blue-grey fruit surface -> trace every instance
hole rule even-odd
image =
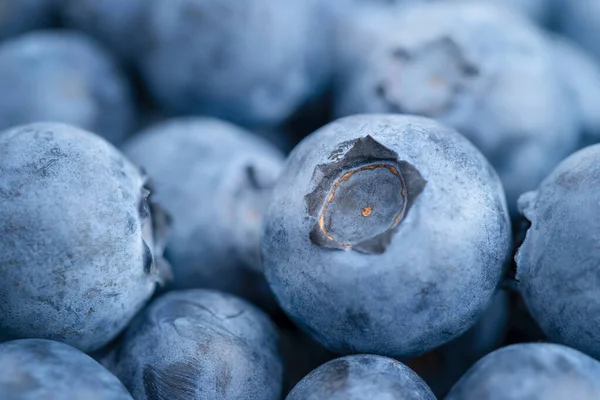
[[[286,120],[305,103],[320,95],[325,89],[329,75],[329,46],[327,17],[319,0],[257,0],[250,2],[231,0],[190,0],[118,1],[100,2],[93,0],[79,0],[69,2],[65,11],[74,26],[80,26],[116,49],[117,53],[128,54],[140,71],[153,98],[164,108],[176,114],[191,114],[210,115],[250,127],[278,125]],[[124,33],[132,41],[122,41]]]
[[[3,372],[0,376],[0,392],[3,399],[13,400],[28,400],[51,399],[61,400],[74,399],[99,400],[132,400],[131,395],[117,378],[100,364],[87,355],[68,345],[55,341],[40,339],[20,339],[0,344],[0,368]]]
[[[147,178],[115,148],[99,136],[69,125],[54,123],[38,123],[13,128],[0,132],[0,339],[43,338],[58,340],[74,346],[86,352],[96,350],[106,344],[122,331],[134,315],[151,296],[157,283],[164,281],[169,273],[169,267],[160,256],[166,220],[156,207],[148,203],[149,190],[146,186]]]
[[[402,399],[407,400],[435,400],[436,398],[427,385],[414,371],[398,361],[391,358],[367,354],[360,354],[335,359],[324,364],[313,371],[299,382],[285,399],[288,400],[319,400],[323,399],[338,400],[363,400],[367,399],[388,400]]]
[[[562,345],[547,343],[521,343],[502,348],[488,355],[476,363],[453,388],[445,400],[566,400],[574,399],[585,400],[592,400],[600,398],[600,363],[588,356],[578,351]]]
[[[600,358],[600,321],[592,316],[600,314],[600,301],[598,294],[600,283],[598,268],[600,261],[600,216],[597,211],[600,203],[600,145],[593,145],[580,150],[563,161],[543,182],[537,190],[523,194],[519,200],[519,208],[531,225],[516,256],[518,286],[530,312],[544,331],[552,340],[580,350],[596,358]]]
[[[261,245],[264,270],[270,286],[284,311],[311,336],[331,350],[344,353],[370,353],[398,357],[414,356],[435,348],[466,331],[485,310],[503,276],[505,263],[511,254],[510,224],[503,190],[497,175],[482,154],[466,139],[450,128],[424,117],[374,114],[342,118],[314,132],[294,149],[276,186],[264,221]]]
[[[170,399],[174,400],[193,399],[218,400],[240,399],[251,400],[276,400],[280,399],[283,372],[281,360],[278,353],[278,337],[276,327],[263,312],[246,301],[224,292],[194,289],[185,291],[174,291],[157,298],[128,328],[112,359],[110,368],[122,381],[136,399]]]

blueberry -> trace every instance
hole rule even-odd
[[[48,121],[68,123],[99,134],[113,143],[119,142],[131,131],[133,120],[133,105],[128,83],[118,70],[111,58],[97,43],[79,33],[66,31],[37,31],[7,41],[0,45],[0,93],[0,129],[6,129],[12,126],[41,121]]]
[[[57,8],[57,0],[2,0],[0,7],[0,39],[4,39],[28,31],[35,29],[44,28],[51,25],[54,21]]]
[[[587,145],[600,142],[600,115],[598,111],[600,107],[600,68],[595,59],[584,49],[574,42],[561,36],[556,35],[551,37],[553,46],[555,63],[568,90],[570,102],[576,105],[581,122],[582,142]]]
[[[215,116],[248,126],[274,126],[287,119],[304,103],[324,91],[329,73],[328,25],[318,0],[256,0],[248,3],[235,0],[174,0],[134,1],[126,7],[113,0],[101,6],[97,0],[71,0],[70,13],[78,26],[83,26],[105,39],[106,43],[121,43],[124,33],[133,39],[129,45],[119,44],[117,48],[128,46],[135,47],[128,51],[133,55],[151,93],[161,106],[177,114],[198,114]]]
[[[505,347],[488,355],[475,364],[452,389],[446,400],[563,400],[572,399],[591,400],[600,398],[600,383],[598,379],[600,372],[600,364],[595,360],[575,350],[561,345],[545,343],[523,343]]]
[[[167,245],[167,255],[173,266],[175,288],[211,287],[234,292],[252,298],[263,277],[252,271],[260,271],[259,250],[260,227],[264,210],[267,206],[271,190],[282,167],[283,156],[273,147],[253,134],[226,122],[214,119],[197,117],[176,119],[157,124],[132,139],[125,147],[126,154],[152,176],[156,190],[156,199],[173,217],[172,233]]]
[[[282,366],[277,351],[278,341],[276,329],[266,315],[250,304],[232,295],[215,291],[194,289],[194,290],[170,292],[156,299],[129,327],[114,356],[112,369],[128,388],[136,399],[205,399],[209,400],[228,399],[263,400],[278,399],[281,391]]]
[[[600,313],[600,276],[597,271],[600,260],[600,249],[598,245],[600,229],[600,219],[597,212],[600,201],[600,145],[594,145],[579,151],[567,158],[547,177],[536,191],[525,193],[519,200],[519,207],[523,214],[531,223],[524,242],[515,257],[517,264],[517,278],[520,290],[530,311],[545,333],[554,341],[568,345],[600,359],[600,320],[594,317]]]
[[[4,399],[34,400],[47,399],[132,400],[131,396],[119,380],[107,370],[87,355],[68,345],[50,340],[38,339],[21,339],[0,344],[0,368],[3,372],[0,376],[0,392]]]
[[[579,119],[556,68],[552,48],[540,30],[516,15],[489,5],[466,3],[454,4],[450,2],[418,5],[383,17],[373,11],[345,21],[345,28],[338,28],[337,47],[349,66],[336,81],[336,102],[337,116],[366,112],[388,112],[416,114],[434,118],[457,129],[476,145],[495,167],[505,187],[509,206],[513,213],[519,194],[536,187],[546,174],[564,157],[577,148]],[[346,40],[346,32],[366,30],[368,36],[353,49]],[[362,44],[372,47],[365,57]]]
[[[493,168],[469,142],[453,130],[426,118],[395,115],[359,115],[338,120],[315,132],[297,146],[288,159],[285,169],[275,187],[271,203],[265,218],[261,247],[265,272],[270,285],[284,311],[318,341],[332,350],[344,353],[363,352],[397,357],[417,355],[449,341],[472,326],[488,304],[503,274],[503,266],[510,255],[511,246],[510,227],[503,190]]]
[[[287,396],[285,400],[358,400],[367,399],[390,400],[396,399],[415,400],[435,400],[435,397],[424,381],[414,372],[403,364],[393,359],[376,355],[362,354],[343,357],[330,361],[313,371],[295,386],[291,393]]]
[[[168,272],[168,265],[159,257],[165,220],[155,207],[148,204],[144,176],[119,152],[104,140],[88,132],[64,124],[39,123],[12,128],[0,134],[0,340],[32,337],[53,339],[70,344],[86,352],[98,349],[116,336],[153,293],[155,286]]]

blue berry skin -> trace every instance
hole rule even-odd
[[[571,399],[592,400],[600,398],[600,363],[580,352],[565,346],[547,343],[522,343],[502,348],[486,356],[474,365],[453,388],[445,400],[566,400]]]
[[[169,267],[160,256],[164,226],[160,226],[164,219],[155,207],[147,203],[148,191],[145,185],[146,178],[119,152],[107,142],[94,134],[67,125],[55,123],[39,123],[12,128],[0,134],[0,340],[23,338],[46,338],[64,342],[87,352],[97,350],[117,336],[151,296],[157,283],[162,282],[168,274]]]
[[[358,113],[404,113],[421,115],[436,119],[458,130],[476,145],[494,166],[503,183],[511,212],[516,215],[516,200],[521,193],[534,189],[552,169],[579,144],[580,120],[556,67],[552,48],[545,35],[537,28],[514,13],[485,4],[449,3],[419,4],[396,12],[372,11],[345,21],[336,34],[337,50],[347,66],[336,81],[336,113],[340,116]],[[345,39],[352,30],[355,36],[363,36],[354,49]],[[365,55],[362,50],[365,46],[371,48]],[[371,18],[378,23],[372,27]]]
[[[127,330],[114,356],[112,369],[137,400],[149,399],[190,399],[223,400],[235,399],[256,400],[276,400],[280,398],[283,369],[277,350],[278,340],[276,328],[264,313],[250,304],[232,295],[217,291],[193,289],[195,290],[169,292],[155,300],[134,322]]]
[[[551,37],[553,48],[555,64],[559,69],[562,79],[567,88],[571,103],[576,105],[581,123],[582,142],[584,146],[600,142],[600,106],[600,67],[596,60],[584,49],[570,39],[557,35]]]
[[[6,129],[13,126],[40,121],[63,122],[97,133],[113,143],[119,143],[131,131],[134,120],[134,109],[130,87],[124,76],[119,71],[108,53],[94,41],[77,32],[49,30],[33,32],[7,41],[0,45],[0,93],[5,93],[0,98],[0,129]]]
[[[324,399],[333,400],[392,400],[396,399],[411,400],[435,400],[436,398],[424,381],[414,372],[402,363],[390,358],[374,355],[360,354],[335,359],[326,363],[313,371],[298,383],[286,398],[286,400],[320,400]]]
[[[56,16],[57,6],[57,0],[3,0],[0,4],[0,39],[5,39],[31,30],[48,27],[53,23]]]
[[[121,382],[107,370],[87,355],[72,347],[59,342],[41,339],[21,339],[0,344],[0,368],[3,372],[0,376],[0,391],[3,399],[17,400],[62,399],[111,400],[132,400],[131,396]]]
[[[145,169],[153,179],[157,200],[172,217],[173,225],[166,252],[173,267],[175,288],[215,288],[233,292],[253,299],[263,278],[255,272],[260,271],[259,248],[260,231],[263,214],[269,201],[271,190],[282,168],[284,156],[267,142],[244,130],[226,122],[210,118],[195,117],[169,120],[153,126],[142,132],[127,143],[124,150],[130,159]]]
[[[543,182],[537,190],[526,193],[519,199],[519,209],[531,224],[525,239],[516,256],[519,289],[532,315],[549,338],[584,352],[596,358],[600,358],[600,321],[592,316],[600,314],[600,300],[597,294],[600,287],[600,277],[597,272],[600,261],[600,250],[598,246],[600,235],[600,219],[597,212],[600,201],[600,145],[593,145],[575,153],[562,162]]]
[[[261,243],[264,270],[270,286],[283,309],[297,324],[327,348],[342,353],[369,353],[398,357],[419,355],[453,339],[472,326],[490,301],[500,281],[511,250],[510,224],[502,187],[492,167],[475,147],[455,131],[427,118],[409,116],[376,114],[347,117],[329,124],[309,136],[294,149],[276,186],[265,219]]]
[[[138,66],[152,95],[162,107],[176,114],[197,114],[217,117],[250,127],[278,125],[288,118],[302,105],[324,92],[329,76],[329,48],[327,19],[319,0],[256,0],[252,2],[233,0],[155,0],[150,2],[137,0],[125,6],[114,0],[101,5],[95,0],[72,0],[67,11],[75,21],[75,26],[83,26],[105,39],[106,43],[112,44],[122,42],[122,32],[129,32],[133,39],[130,45]],[[118,43],[117,48],[126,46]]]

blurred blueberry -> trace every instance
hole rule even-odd
[[[582,140],[584,145],[600,142],[600,66],[589,53],[574,42],[564,37],[556,35],[551,37],[553,45],[555,65],[557,66],[568,91],[570,102],[576,104],[581,122]]]
[[[418,355],[449,341],[467,330],[484,311],[503,275],[503,267],[511,252],[510,227],[503,190],[493,168],[472,145],[455,131],[426,118],[394,115],[359,115],[338,120],[315,132],[294,149],[274,190],[271,204],[265,218],[261,247],[265,272],[270,285],[284,311],[310,335],[331,350],[345,353],[364,352],[398,357]]]
[[[281,394],[282,364],[277,352],[278,340],[276,328],[264,313],[250,304],[234,296],[216,291],[192,290],[167,293],[154,301],[129,327],[114,356],[112,369],[137,400],[148,399],[190,399],[223,400],[235,399],[256,400],[278,400]]]
[[[600,398],[600,364],[595,360],[573,349],[560,345],[545,343],[524,343],[505,347],[486,356],[472,367],[454,387],[445,400],[594,400]]]
[[[531,313],[549,338],[582,351],[596,358],[600,358],[600,320],[594,317],[600,314],[600,276],[597,269],[600,264],[600,220],[598,212],[600,201],[600,145],[594,145],[579,151],[567,158],[547,177],[536,191],[525,193],[519,200],[519,208],[531,224],[526,237],[516,256],[518,281],[520,290]]]
[[[436,395],[440,398],[444,397],[452,387],[471,366],[482,357],[501,346],[506,336],[509,318],[509,297],[506,291],[498,291],[489,305],[475,325],[459,337],[435,350],[408,361],[407,365],[422,377]]]
[[[58,31],[33,32],[5,42],[0,47],[0,94],[0,129],[5,129],[16,125],[41,121],[64,122],[97,133],[113,143],[118,143],[129,133],[132,128],[134,114],[130,88],[125,78],[117,69],[110,56],[96,42],[76,32]]]
[[[596,0],[555,0],[559,2],[558,8],[559,12],[557,29],[573,39],[593,54],[600,63],[600,42],[598,39],[600,36],[600,2]]]
[[[117,56],[128,65],[133,64],[142,53],[146,51],[151,39],[146,28],[146,19],[151,1],[145,0],[103,0],[99,1],[93,0],[59,0],[61,6],[60,10],[63,21],[66,26],[86,33],[104,44]]]
[[[146,202],[149,194],[144,176],[119,152],[103,139],[83,130],[63,124],[39,123],[12,128],[0,134],[0,340],[32,337],[53,339],[70,344],[86,352],[96,350],[114,338],[151,296],[157,282],[162,282],[170,272],[168,266],[161,257],[162,237],[165,231],[165,219],[158,209]]]
[[[0,392],[3,399],[14,400],[66,399],[107,400],[132,400],[131,396],[120,381],[107,370],[87,355],[68,345],[50,340],[38,339],[20,339],[0,344]]]
[[[253,134],[226,122],[210,118],[181,118],[160,123],[151,127],[134,138],[125,146],[125,152],[132,160],[145,169],[153,179],[156,191],[156,199],[173,217],[173,229],[167,245],[167,255],[173,266],[175,288],[209,287],[230,291],[255,300],[260,293],[268,290],[260,273],[259,246],[260,228],[264,211],[269,201],[271,189],[282,168],[283,157],[279,151]]]
[[[285,400],[362,400],[366,399],[389,400],[401,399],[406,400],[435,400],[436,398],[423,380],[407,366],[393,359],[375,355],[363,354],[343,357],[330,361],[313,371],[298,383]]]
[[[0,40],[32,30],[51,26],[55,21],[58,8],[58,0],[2,0],[0,3]]]
[[[406,8],[396,12],[371,9],[348,17],[336,30],[336,58],[346,65],[336,80],[336,115],[347,115],[366,112],[387,112],[416,114],[434,118],[455,128],[475,144],[495,167],[504,185],[511,211],[516,213],[516,200],[522,192],[533,189],[558,162],[578,146],[579,114],[560,78],[552,48],[541,31],[517,15],[491,5],[467,3],[433,3]],[[346,38],[359,36],[363,37],[353,45]]]
[[[483,3],[492,4],[496,6],[505,7],[522,14],[528,17],[535,22],[544,23],[549,19],[553,8],[549,6],[557,0],[339,0],[335,2],[328,2],[331,7],[336,8],[336,12],[340,13],[358,6],[365,5],[371,5],[388,7],[393,6],[399,6],[403,7],[435,2],[448,3],[453,5],[461,1],[468,4]]]
[[[278,125],[292,115],[301,105],[317,96],[324,90],[329,74],[329,47],[327,18],[320,5],[320,0],[257,0],[250,2],[234,0],[172,0],[136,1],[124,6],[121,1],[112,0],[101,5],[95,0],[73,0],[68,3],[66,11],[74,26],[79,26],[112,45],[122,54],[127,53],[133,56],[151,93],[160,105],[176,114],[202,114],[214,116],[252,127]],[[127,44],[120,43],[124,37],[133,39]]]

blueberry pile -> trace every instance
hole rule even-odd
[[[0,0],[0,399],[169,400],[600,400],[600,0]]]

